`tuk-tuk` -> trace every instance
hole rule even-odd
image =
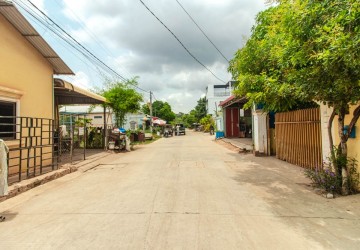
[[[167,123],[164,127],[164,137],[173,136],[173,129],[172,125],[168,124]]]

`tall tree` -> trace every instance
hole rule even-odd
[[[206,108],[206,104],[207,102],[206,97],[202,97],[204,98],[200,98],[197,102],[197,104],[194,110],[195,110],[195,112],[194,114],[198,122],[204,117],[205,117],[207,113]]]
[[[125,82],[111,82],[107,83],[104,89],[100,93],[109,101],[105,104],[113,110],[115,116],[116,126],[121,128],[125,122],[125,117],[126,113],[132,113],[136,112],[140,110],[140,103],[143,99],[142,95],[136,92],[132,87],[137,84],[136,78]]]
[[[175,118],[175,113],[173,112],[169,103],[161,101],[154,101],[152,105],[153,112],[153,116],[155,116],[165,120],[168,122],[170,122],[174,120]],[[149,104],[144,104],[142,107],[142,111],[146,114],[150,114]]]
[[[332,143],[331,127],[335,116],[337,116],[340,141],[337,151],[344,161],[334,161],[338,175],[346,178],[347,170],[346,162],[347,156],[347,141],[352,130],[360,115],[360,9],[360,2],[356,0],[281,0],[278,5],[259,14],[251,37],[244,48],[240,49],[231,63],[229,69],[236,78],[240,81],[238,93],[247,95],[251,101],[265,103],[268,108],[276,110],[290,109],[298,103],[314,100],[325,103],[335,109],[329,120],[329,136]],[[344,132],[344,121],[351,104],[356,105],[347,132]]]

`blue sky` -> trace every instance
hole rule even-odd
[[[139,86],[144,89],[153,91],[157,100],[168,101],[175,112],[189,112],[196,104],[198,99],[205,93],[205,89],[208,84],[222,84],[191,57],[186,52],[164,27],[154,18],[138,0],[99,0],[95,1],[83,0],[30,0],[99,58],[126,78],[139,77]],[[266,8],[264,0],[179,0],[179,1],[227,58],[231,59],[238,48],[242,46],[249,35],[257,13]],[[227,71],[228,64],[225,60],[212,46],[201,33],[178,4],[176,0],[143,0],[147,6],[172,30],[189,50],[205,65],[220,78],[226,81],[231,80],[231,76]],[[77,75],[63,78],[81,87],[89,89],[101,88],[105,80],[106,73],[60,39],[47,28],[40,25],[31,17],[20,9],[45,39]],[[25,0],[15,0],[20,4],[30,4]],[[148,101],[148,94],[144,93],[144,100]]]

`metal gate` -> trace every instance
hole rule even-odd
[[[8,160],[8,183],[10,184],[21,181],[21,180],[30,178],[52,171],[58,168],[58,156],[57,151],[59,139],[54,126],[54,121],[51,119],[28,117],[4,116],[0,116],[0,138],[4,139],[9,147]]]

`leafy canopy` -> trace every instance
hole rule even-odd
[[[175,113],[173,112],[169,103],[161,101],[154,101],[152,105],[153,116],[155,116],[167,121],[168,123],[174,120],[175,118]],[[145,104],[142,107],[142,112],[146,114],[150,114],[150,112],[149,105]]]
[[[332,143],[331,127],[333,119],[337,115],[340,143],[337,149],[342,158],[347,158],[347,139],[360,115],[360,0],[279,0],[277,5],[258,14],[251,36],[244,47],[240,49],[230,63],[229,70],[239,82],[239,86],[235,91],[237,95],[246,95],[249,100],[248,106],[254,103],[263,103],[266,110],[283,111],[298,108],[306,108],[314,100],[328,105],[335,108],[329,120],[329,136],[331,147]],[[344,133],[344,121],[351,105],[356,105],[349,125],[348,132]],[[346,164],[337,165],[337,172],[340,176],[341,168],[346,170]]]
[[[313,100],[327,103],[332,106],[348,109],[348,105],[356,103],[360,100],[360,86],[359,82],[360,76],[360,2],[356,0],[283,0],[276,6],[259,13],[250,38],[242,49],[238,50],[235,56],[230,62],[229,70],[235,78],[239,80],[239,86],[235,93],[249,98],[249,104],[254,102],[265,104],[265,109],[279,111],[305,107]]]
[[[202,97],[204,98],[201,98],[197,101],[197,105],[195,106],[194,113],[193,113],[198,122],[204,117],[205,117],[207,113],[206,106],[207,101],[206,97]]]
[[[133,88],[134,85],[137,85],[137,81],[136,78],[125,82],[108,82],[105,87],[100,93],[109,101],[105,104],[113,110],[115,116],[116,126],[121,128],[125,122],[125,117],[126,113],[134,113],[140,110],[140,103],[143,99],[142,95],[136,92]]]

